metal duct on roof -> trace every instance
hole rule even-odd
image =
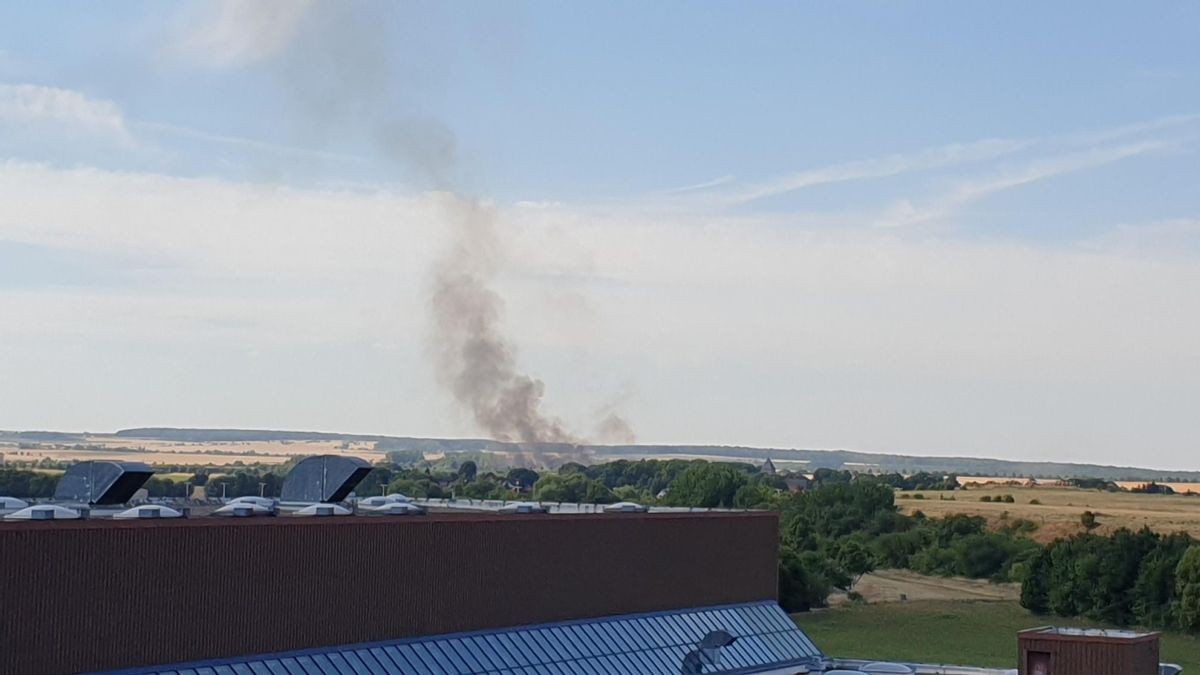
[[[80,462],[68,468],[58,482],[54,496],[55,501],[74,502],[106,506],[123,504],[129,501],[154,473],[150,467],[141,463],[106,460]]]
[[[288,474],[283,481],[280,497],[281,501],[289,502],[330,503],[343,501],[357,485],[371,470],[371,466],[365,461],[356,457],[349,457],[334,455],[321,455],[308,457],[300,461]]]

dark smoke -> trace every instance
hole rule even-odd
[[[505,260],[495,209],[465,195],[460,174],[462,168],[455,135],[446,125],[425,111],[425,99],[437,89],[455,50],[444,30],[428,31],[430,22],[444,17],[437,5],[406,5],[366,2],[313,3],[290,47],[276,59],[274,70],[293,105],[289,119],[299,118],[303,135],[312,140],[367,142],[417,181],[439,190],[448,226],[449,245],[433,266],[430,294],[431,334],[438,378],[481,429],[497,440],[520,444],[516,455],[544,450],[535,444],[562,444],[552,450],[580,455],[580,440],[557,419],[542,412],[544,383],[518,369],[515,347],[502,328],[504,302],[493,286]],[[611,411],[598,428],[603,438],[632,439],[630,426]],[[247,0],[244,11],[270,16],[272,3]]]
[[[455,194],[444,199],[453,241],[435,265],[430,306],[439,377],[458,402],[470,412],[478,426],[500,442],[578,444],[578,439],[558,420],[541,412],[544,383],[519,371],[514,346],[501,329],[504,301],[492,286],[502,261],[495,212],[490,208]]]

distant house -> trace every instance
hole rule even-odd
[[[767,458],[763,464],[760,469],[760,473],[772,475],[776,473],[776,468],[771,459]]]
[[[784,482],[785,482],[788,492],[793,493],[808,491],[812,488],[812,480],[803,476],[798,475],[792,477],[786,478]]]

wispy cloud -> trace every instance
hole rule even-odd
[[[685,194],[683,193],[697,192],[732,183],[736,178],[732,175],[725,175],[703,182],[662,190],[658,193],[664,195]]]
[[[131,141],[124,116],[119,106],[111,101],[92,98],[83,93],[69,89],[29,84],[0,84],[0,121],[9,124],[49,124],[91,134],[104,136],[122,141]]]
[[[217,0],[209,5],[208,10],[178,45],[182,55],[198,64],[214,68],[241,67],[261,62],[281,52],[292,42],[314,5],[313,0]]]
[[[919,205],[909,200],[902,200],[894,205],[874,224],[887,227],[908,226],[943,219],[970,203],[1000,192],[1062,175],[1098,167],[1167,148],[1173,144],[1166,141],[1155,140],[1096,149],[1054,157],[1036,159],[1018,168],[958,183],[948,192]]]
[[[1200,114],[1182,114],[1104,128],[1037,138],[990,138],[929,148],[916,151],[850,161],[794,172],[746,185],[734,186],[715,197],[716,203],[723,206],[738,206],[827,184],[892,178],[911,173],[929,172],[992,163],[1019,155],[1042,153],[1042,158],[1032,160],[1023,170],[961,186],[961,193],[946,197],[951,204],[957,200],[969,201],[975,189],[984,191],[980,196],[1062,173],[1122,159],[1130,152],[1141,154],[1162,141],[1155,140],[1165,132],[1195,127],[1200,121]],[[732,176],[680,189],[663,194],[695,192],[732,184]],[[1129,144],[1118,148],[1110,145],[1123,140],[1134,140]]]
[[[733,206],[825,184],[897,176],[908,172],[929,170],[993,159],[1016,152],[1029,146],[1029,141],[1005,139],[985,139],[968,143],[947,145],[908,154],[895,154],[877,158],[853,161],[793,173],[748,186],[729,195],[726,201]]]

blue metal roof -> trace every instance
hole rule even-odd
[[[314,650],[122,671],[127,674],[154,675],[354,675],[382,673],[446,675],[489,674],[536,675],[679,675],[682,665],[706,635],[723,630],[737,639],[721,649],[714,664],[711,651],[701,656],[701,673],[749,673],[819,661],[823,655],[775,603],[766,602],[635,615],[336,647]]]

